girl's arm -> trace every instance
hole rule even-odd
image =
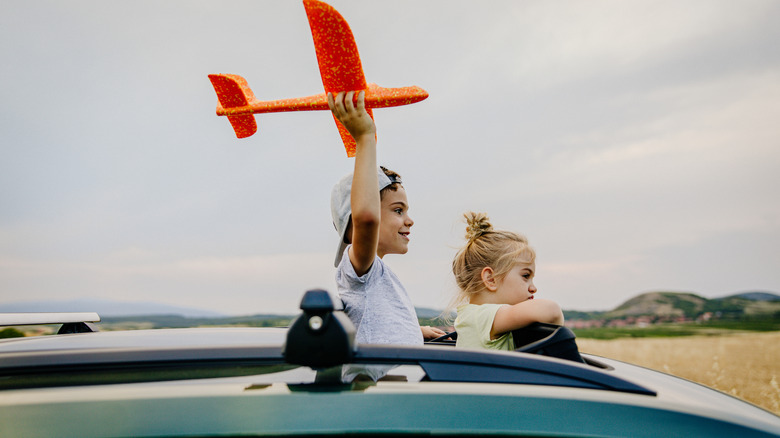
[[[350,260],[357,275],[361,276],[368,272],[375,258],[378,244],[379,225],[381,216],[377,171],[375,124],[365,109],[365,95],[362,90],[358,95],[356,107],[353,102],[354,91],[340,92],[334,97],[328,92],[328,100],[331,110],[336,117],[348,130],[356,142],[355,166],[351,191],[352,229],[352,246],[349,252]]]
[[[564,319],[562,311],[559,305],[553,301],[542,299],[533,299],[524,301],[514,305],[506,305],[501,307],[496,313],[491,331],[491,339],[494,339],[501,335],[510,331],[524,327],[535,322],[550,323],[550,324],[563,325]]]

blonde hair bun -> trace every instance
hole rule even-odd
[[[493,230],[493,227],[486,213],[481,213],[469,212],[464,214],[467,223],[466,238],[469,241],[476,239],[485,234]]]

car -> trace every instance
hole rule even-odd
[[[626,363],[573,351],[574,338],[565,328],[545,327],[517,352],[458,349],[445,339],[420,346],[356,345],[354,327],[343,311],[341,303],[325,290],[307,291],[301,302],[301,315],[287,328],[197,328],[95,332],[96,314],[28,316],[27,323],[63,322],[62,334],[0,340],[0,437],[180,437],[297,436],[422,436],[651,437],[780,437],[780,417],[734,397],[682,379]],[[6,326],[25,320],[22,316],[4,315]]]

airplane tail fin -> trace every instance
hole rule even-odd
[[[220,109],[225,109],[246,106],[256,99],[246,80],[241,76],[229,74],[210,74],[209,78],[216,92],[219,102],[221,108],[218,108],[218,114]],[[227,117],[233,128],[237,138],[245,138],[254,134],[257,130],[257,125],[253,114],[243,114],[239,115],[228,115]]]

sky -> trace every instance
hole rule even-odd
[[[384,257],[405,285],[416,306],[443,309],[456,292],[450,261],[465,241],[465,211],[487,212],[495,227],[525,234],[537,252],[537,294],[572,310],[608,310],[641,293],[658,290],[695,293],[710,299],[752,290],[780,292],[780,27],[780,3],[774,0],[594,1],[332,0],[353,30],[367,81],[386,87],[421,86],[431,97],[415,105],[375,110],[380,163],[402,174],[414,222],[408,254]],[[237,140],[227,120],[214,114],[217,102],[207,74],[230,73],[243,76],[261,101],[319,94],[323,90],[304,7],[300,1],[203,1],[1,0],[0,17],[0,302],[93,299],[148,301],[207,309],[227,314],[295,313],[304,290],[320,287],[335,292],[333,260],[338,241],[328,203],[333,184],[352,169],[330,114],[323,111],[259,115],[256,135]]]

